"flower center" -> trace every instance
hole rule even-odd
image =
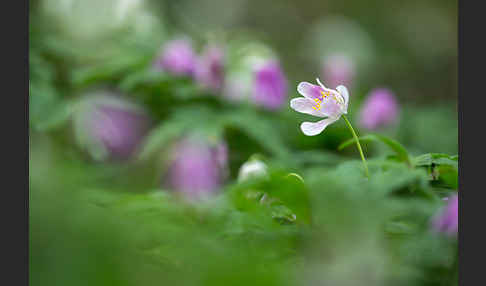
[[[334,99],[335,102],[341,105],[344,104],[344,100],[340,94],[338,93],[336,93],[340,96],[336,96],[336,94],[330,91],[325,91],[321,90],[320,92],[322,95],[322,97],[316,98],[314,100],[316,103],[316,105],[312,107],[314,108],[312,109],[319,110],[321,109],[321,103],[322,103],[324,99],[329,98]]]

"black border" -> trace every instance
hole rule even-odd
[[[458,35],[459,64],[458,99],[459,147],[459,269],[459,285],[469,285],[484,284],[484,275],[484,267],[483,258],[486,238],[484,234],[484,213],[486,201],[485,196],[484,180],[485,176],[484,171],[485,129],[482,116],[485,116],[483,98],[485,97],[483,84],[485,80],[483,65],[486,46],[483,39],[484,35],[484,8],[479,6],[483,2],[475,1],[459,0]],[[472,4],[477,4],[475,8]]]
[[[9,1],[3,3],[1,11],[3,12],[0,22],[2,29],[2,65],[3,77],[2,84],[2,104],[3,110],[1,114],[2,130],[2,170],[2,204],[0,214],[3,222],[2,235],[2,252],[3,268],[1,281],[3,285],[29,285],[29,241],[28,237],[29,229],[28,217],[29,203],[29,116],[28,108],[29,80],[29,1]]]

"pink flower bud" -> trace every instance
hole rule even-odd
[[[385,88],[378,88],[371,91],[365,101],[360,112],[360,125],[366,129],[373,130],[390,125],[396,122],[398,118],[398,104],[393,93],[389,90]]]

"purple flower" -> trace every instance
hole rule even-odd
[[[442,210],[440,214],[433,219],[432,224],[434,230],[436,231],[445,233],[449,235],[457,235],[458,229],[458,194],[451,196],[446,207]]]
[[[168,42],[165,46],[162,52],[156,60],[154,64],[156,68],[164,70],[176,75],[183,75],[192,76],[194,72],[196,61],[196,57],[193,50],[192,45],[189,39],[185,38],[180,38]]]
[[[224,75],[224,51],[220,47],[216,46],[210,46],[205,49],[202,55],[198,60],[195,70],[195,75],[196,81],[200,83],[204,87],[210,89],[214,91],[219,91],[223,85]]]
[[[267,61],[256,68],[254,72],[253,93],[253,101],[257,104],[271,110],[275,110],[285,103],[287,98],[287,80],[278,62],[274,61]]]
[[[396,122],[398,117],[398,104],[393,93],[389,90],[385,88],[378,88],[371,91],[369,95],[366,99],[361,110],[360,115],[360,125],[367,129],[373,130],[383,126],[387,126]]]
[[[224,142],[216,145],[211,145],[198,137],[192,137],[184,139],[176,145],[173,155],[173,160],[169,168],[167,178],[169,187],[183,194],[190,199],[197,199],[208,196],[217,192],[226,176],[227,166],[227,148]]]
[[[92,157],[97,160],[105,160],[109,159],[118,160],[129,158],[134,152],[148,130],[150,126],[150,121],[148,116],[142,108],[122,98],[117,94],[111,92],[104,91],[86,95],[80,102],[74,115],[74,125],[78,143],[89,152]]]
[[[335,54],[326,58],[323,65],[323,70],[322,70],[324,82],[328,83],[331,88],[335,88],[339,85],[350,86],[354,77],[355,73],[355,66],[351,59],[344,55],[339,54]]]

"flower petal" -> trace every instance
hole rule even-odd
[[[308,98],[304,98],[300,97],[299,98],[295,98],[290,101],[290,107],[296,111],[299,112],[316,116],[320,117],[324,117],[329,116],[319,109],[317,109],[316,102]]]
[[[321,109],[320,111],[324,114],[329,117],[336,118],[340,117],[343,113],[342,106],[332,98],[327,98],[322,101],[321,105]]]
[[[312,136],[316,135],[320,133],[329,125],[333,123],[339,119],[340,118],[327,118],[320,121],[314,123],[312,122],[303,122],[300,127],[303,133],[308,136]]]
[[[318,79],[320,78],[316,78],[316,80],[321,87],[325,90],[330,90],[323,85],[325,84],[322,84],[320,80]]]
[[[349,100],[349,93],[346,87],[342,85],[338,85],[340,86],[336,87],[336,90],[343,96],[345,104],[345,113],[347,113],[347,109]]]
[[[322,94],[321,91],[324,91],[321,87],[307,82],[302,82],[298,84],[297,90],[298,92],[305,97],[313,100],[317,98],[322,98]]]

